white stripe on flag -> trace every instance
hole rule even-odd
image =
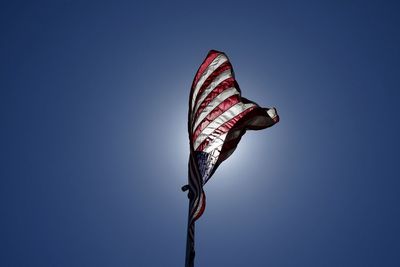
[[[197,111],[199,107],[204,100],[219,84],[227,79],[232,77],[232,73],[231,69],[228,69],[217,76],[210,84],[202,93],[200,96],[200,97],[196,104],[195,102],[195,107],[192,114],[196,114]]]
[[[219,116],[213,121],[204,128],[202,132],[199,134],[194,143],[194,149],[198,149],[196,148],[211,134],[220,126],[226,122],[232,119],[247,109],[252,107],[256,105],[252,103],[246,104],[242,104],[244,103],[240,102],[230,108]]]
[[[227,135],[227,133],[225,133],[214,140],[209,144],[205,147],[204,152],[209,153],[211,153],[213,150],[218,149],[220,151]]]
[[[227,89],[222,92],[211,101],[204,109],[200,114],[197,119],[193,127],[193,132],[197,127],[200,124],[204,118],[208,116],[208,115],[211,111],[225,100],[231,96],[239,94],[239,93],[236,88],[232,87]]]
[[[197,200],[199,200],[199,204],[193,215],[193,218],[196,218],[200,212],[204,204],[204,194],[202,193],[200,193],[200,198]]]
[[[227,57],[223,54],[221,54],[216,57],[204,71],[201,77],[196,84],[193,92],[192,101],[192,107],[193,109],[195,99],[196,99],[198,92],[205,81],[211,74],[211,73],[215,71],[219,66],[228,61]]]

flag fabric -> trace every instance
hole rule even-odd
[[[221,163],[233,153],[246,130],[259,130],[272,126],[280,120],[275,108],[261,108],[255,103],[241,96],[241,91],[235,77],[232,66],[227,56],[223,53],[215,50],[211,50],[199,68],[194,78],[191,89],[189,101],[188,124],[188,129],[190,144],[189,171],[189,184],[182,189],[189,190],[189,198],[188,243],[189,251],[186,256],[193,259],[194,255],[194,223],[205,211],[206,199],[203,187],[211,177]]]

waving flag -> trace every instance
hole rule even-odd
[[[233,153],[246,130],[257,130],[269,127],[278,122],[279,118],[275,108],[261,108],[255,103],[241,96],[241,92],[235,78],[231,63],[225,54],[219,51],[211,50],[199,68],[196,74],[192,84],[189,102],[188,129],[190,144],[189,171],[189,184],[182,189],[189,190],[189,212],[186,266],[193,266],[194,250],[194,223],[205,211],[206,200],[203,186],[209,180],[220,164]]]

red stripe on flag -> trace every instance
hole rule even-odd
[[[212,141],[216,138],[211,138],[211,136],[217,137],[222,135],[222,134],[226,133],[242,118],[251,111],[255,109],[258,106],[254,106],[245,110],[220,126],[213,132],[197,147],[196,151],[203,151],[206,146]]]
[[[223,101],[208,114],[197,127],[193,134],[193,140],[196,140],[199,135],[207,126],[209,124],[230,108],[236,104],[240,102],[240,97],[237,95],[232,95]]]
[[[204,192],[203,189],[201,193],[203,197],[203,200],[200,204],[199,202],[200,207],[199,205],[196,210],[193,212],[196,213],[197,211],[198,209],[198,213],[197,216],[193,216],[193,222],[197,220],[197,219],[201,217],[205,210],[206,204],[206,197]]]
[[[213,91],[211,91],[200,105],[195,115],[194,120],[195,121],[200,114],[209,103],[216,97],[225,90],[229,88],[234,87],[235,83],[235,79],[232,77],[230,78],[229,78],[220,83]]]
[[[230,63],[231,62],[225,62],[215,70],[204,82],[201,86],[196,96],[196,98],[194,102],[194,106],[196,106],[196,104],[198,101],[201,95],[208,86],[222,73],[227,70],[233,69]],[[194,88],[193,86],[192,91]]]
[[[194,80],[192,86],[192,90],[196,85],[198,81],[204,72],[215,58],[221,53],[218,52],[213,50],[211,51],[210,51],[206,58],[203,62],[199,68],[197,72]]]

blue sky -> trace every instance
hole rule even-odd
[[[398,112],[400,61],[399,6],[393,1],[240,1],[189,2],[81,1],[15,2],[0,3],[0,113],[1,119],[0,166],[0,266],[184,266],[188,198],[179,189],[187,180],[188,139],[186,125],[189,88],[196,70],[210,49],[224,51],[230,58],[244,96],[263,106],[276,106],[282,122],[267,130],[247,133],[230,159],[223,163],[206,186],[207,208],[196,229],[196,266],[400,266],[400,232],[400,184],[398,170],[399,133]]]

